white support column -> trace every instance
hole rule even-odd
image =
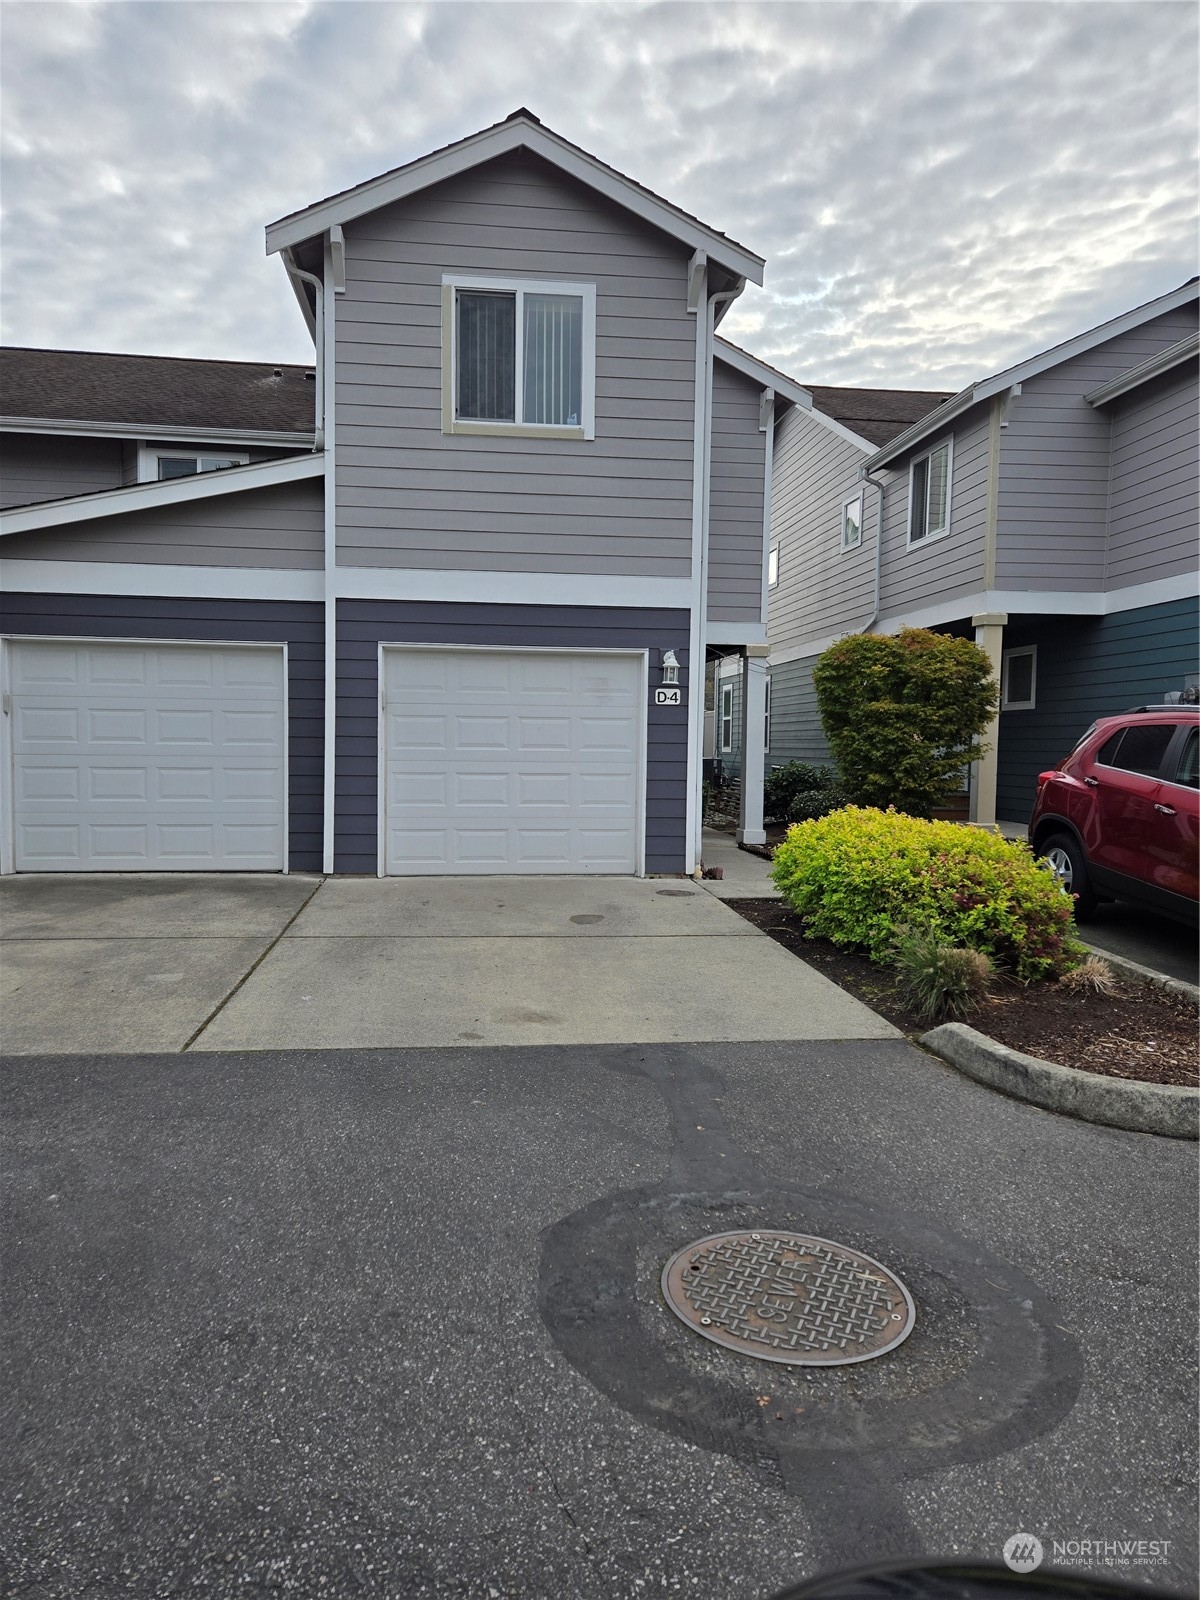
[[[765,760],[766,669],[767,646],[747,646],[742,665],[742,710],[741,795],[738,842],[750,844],[766,844],[763,821],[763,791]]]
[[[982,737],[984,756],[972,766],[970,818],[972,822],[993,826],[996,821],[998,770],[999,706]],[[989,658],[996,681],[1000,683],[1004,632],[1008,619],[1007,613],[982,613],[972,617],[977,644]]]

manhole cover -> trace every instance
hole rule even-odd
[[[671,897],[689,897],[694,895],[697,891],[682,889],[661,889],[655,892],[660,896]]]
[[[915,1305],[903,1284],[872,1257],[829,1240],[786,1232],[740,1231],[704,1237],[674,1254],[662,1273],[662,1289],[669,1306],[689,1327],[722,1346],[764,1360],[803,1366],[833,1366],[865,1361],[893,1349],[907,1337],[915,1322]]]

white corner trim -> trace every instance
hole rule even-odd
[[[271,600],[320,602],[324,590],[321,571],[310,569],[283,569],[0,558],[0,588],[10,592],[29,593],[132,596],[243,600]]]
[[[391,204],[506,153],[524,147],[597,192],[682,242],[707,251],[712,258],[760,286],[763,282],[763,259],[638,185],[539,124],[520,117],[482,131],[268,225],[265,235],[267,255],[325,233],[335,224],[342,224]]]
[[[313,448],[314,431],[270,431],[225,429],[210,427],[170,425],[159,422],[120,423],[116,422],[50,419],[33,417],[0,416],[0,432],[48,434],[157,441],[168,447],[173,444],[227,446],[241,448],[282,447],[300,450]]]
[[[182,478],[150,482],[0,512],[0,536],[39,531],[135,511],[188,504],[204,499],[320,477],[325,471],[325,454],[312,454],[275,462],[256,463]]]
[[[715,338],[714,343],[714,358],[765,388],[769,389],[806,411],[813,409],[813,398],[811,393],[793,379],[746,351],[723,339]]]
[[[325,874],[333,874],[335,855],[336,791],[337,669],[336,563],[337,559],[336,416],[336,246],[332,239],[323,252],[323,292],[316,297],[323,320],[320,339],[316,342],[321,362],[319,375],[323,386],[321,413],[323,418],[327,468],[324,477],[324,555],[322,579],[323,619],[323,762],[322,863]]]
[[[337,598],[485,604],[515,604],[683,609],[690,607],[694,591],[690,578],[640,578],[612,575],[339,566],[332,573],[332,592]]]
[[[981,590],[909,612],[886,615],[872,627],[873,632],[890,633],[904,626],[930,628],[982,614],[1007,613],[1009,617],[1029,615],[1099,617],[1200,596],[1200,572],[1191,572],[1110,591]],[[816,656],[839,639],[858,631],[849,625],[835,633],[802,641],[799,645],[773,648],[770,659],[774,665]]]

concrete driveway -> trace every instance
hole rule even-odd
[[[476,1044],[554,1044],[896,1037],[894,1029],[691,881],[591,878],[374,879],[217,875],[14,876],[0,882],[0,1051],[58,1053],[404,1047]],[[748,871],[766,873],[766,864],[741,854]]]

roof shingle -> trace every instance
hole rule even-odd
[[[812,395],[815,408],[877,446],[884,446],[915,422],[925,417],[952,396],[949,392],[846,388],[805,384]]]

